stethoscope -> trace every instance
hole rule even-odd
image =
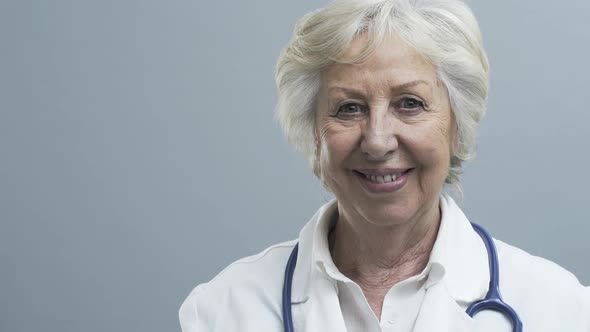
[[[474,302],[466,309],[466,313],[472,317],[479,312],[486,310],[493,310],[502,314],[512,322],[513,332],[522,332],[522,322],[514,309],[504,302],[501,296],[499,288],[499,267],[496,247],[490,234],[482,227],[474,223],[470,223],[474,229],[482,239],[485,245],[488,256],[490,275],[489,289],[484,299]],[[286,266],[282,297],[283,324],[285,332],[294,332],[291,305],[291,293],[293,276],[297,260],[298,244],[296,244],[291,253]]]

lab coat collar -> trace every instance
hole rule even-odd
[[[297,304],[306,302],[309,297],[310,285],[311,281],[318,277],[319,272],[316,268],[317,260],[318,251],[322,251],[317,246],[327,245],[327,239],[322,243],[319,238],[322,233],[319,227],[327,227],[331,215],[332,217],[337,208],[337,200],[331,200],[320,208],[303,228],[300,232],[299,239],[299,246],[297,260],[297,264],[294,272],[292,288],[292,304]]]
[[[448,196],[441,196],[440,202],[442,217],[438,235],[431,253],[430,261],[439,262],[444,269],[444,276],[443,281],[452,297],[459,302],[470,303],[476,300],[483,298],[487,291],[489,283],[489,270],[487,250],[482,240],[472,227],[470,222],[452,198]]]
[[[441,282],[426,284],[427,290],[415,324],[414,331],[419,332],[433,331],[448,332],[467,332],[481,329],[465,311],[468,305],[484,297],[487,291],[489,283],[489,272],[487,251],[483,242],[461,210],[450,197],[441,196],[440,204],[442,213],[441,225],[431,255],[431,260],[439,262],[444,269],[444,276]]]
[[[440,196],[440,203],[442,216],[440,228],[430,258],[432,268],[426,285],[427,291],[421,311],[430,311],[429,307],[433,305],[438,309],[432,308],[432,314],[441,315],[440,301],[454,304],[455,308],[447,309],[463,313],[464,308],[470,303],[483,297],[487,291],[489,280],[489,276],[487,252],[481,239],[472,228],[468,220],[452,198],[445,196]],[[327,238],[318,239],[326,232],[321,231],[320,227],[329,227],[330,220],[337,208],[337,200],[332,200],[321,207],[300,232],[298,259],[294,274],[292,293],[292,304],[301,304],[306,302],[312,294],[315,287],[311,287],[312,280],[326,279],[318,261],[319,246],[327,246]],[[419,314],[417,326],[421,323]]]

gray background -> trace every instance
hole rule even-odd
[[[273,74],[276,57],[289,38],[296,18],[327,1],[298,0],[222,1],[79,1],[1,0],[0,13],[0,331],[178,331],[177,309],[192,287],[209,279],[234,259],[257,252],[274,243],[293,238],[316,209],[331,196],[324,194],[304,162],[286,143],[272,118],[276,97]],[[481,24],[492,67],[490,110],[480,131],[479,157],[465,170],[464,183],[466,213],[503,240],[554,261],[574,272],[584,284],[590,284],[590,241],[588,125],[590,121],[588,82],[590,51],[590,4],[587,0],[549,1],[478,0],[471,3]]]

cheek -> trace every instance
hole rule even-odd
[[[340,140],[338,135],[334,135],[322,139],[320,148],[319,152],[320,156],[320,162],[323,168],[335,169],[342,164],[350,153],[351,153],[349,144],[345,141],[346,137]]]
[[[318,145],[318,158],[322,169],[325,170],[330,169],[332,172],[344,166],[349,158],[354,154],[356,147],[360,138],[360,133],[358,129],[349,127],[344,128],[334,124],[329,124],[322,127],[320,131],[320,135]]]
[[[422,130],[416,132],[413,136],[415,139],[412,143],[415,158],[426,168],[432,168],[440,170],[442,172],[446,172],[449,166],[450,161],[451,145],[450,128],[443,121],[443,125],[437,124],[426,127]]]

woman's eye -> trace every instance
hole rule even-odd
[[[338,108],[337,113],[336,115],[340,117],[349,117],[357,115],[363,112],[363,108],[361,105],[354,103],[349,103],[342,105]]]
[[[409,97],[405,97],[399,101],[398,102],[396,106],[399,109],[403,112],[410,113],[419,113],[424,107],[425,106],[423,102],[415,98]]]

